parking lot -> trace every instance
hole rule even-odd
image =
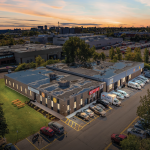
[[[59,141],[61,141],[65,138],[66,132],[65,130],[64,134],[58,135],[60,134],[54,133],[56,134],[52,137],[50,137],[50,138],[43,134],[40,134],[40,132],[38,132],[39,136],[38,139],[32,140],[33,136],[33,135],[30,136],[20,142],[19,142],[15,145],[18,150],[26,150],[28,147],[28,150],[32,150],[34,149],[38,150],[42,150],[46,149],[49,145],[58,140]]]
[[[44,135],[39,133],[40,135],[39,139],[39,143],[38,144],[38,140],[32,141],[32,139],[33,135],[29,137],[28,137],[22,141],[18,142],[16,145],[17,149],[20,150],[24,149],[25,150],[28,148],[28,150],[38,149],[39,150],[46,150],[52,148],[53,146],[55,147],[54,150],[57,146],[57,143],[67,143],[64,141],[69,141],[69,138],[67,140],[67,136],[71,138],[72,140],[74,139],[75,141],[77,135],[83,133],[84,137],[83,142],[84,140],[85,139],[90,138],[89,136],[85,138],[85,135],[90,134],[94,134],[94,138],[97,134],[95,133],[99,132],[101,133],[99,136],[102,134],[103,135],[102,129],[99,131],[95,126],[94,128],[95,125],[101,127],[101,128],[106,128],[108,131],[108,126],[106,125],[111,124],[108,122],[114,122],[113,119],[116,113],[114,113],[120,111],[118,112],[122,113],[127,110],[127,105],[131,105],[131,106],[133,109],[134,101],[138,100],[135,98],[133,98],[134,96],[139,95],[139,91],[141,94],[141,91],[145,91],[145,94],[147,88],[150,83],[146,83],[146,84],[141,90],[137,90],[132,88],[126,87],[122,88],[121,90],[125,91],[131,96],[128,98],[123,99],[125,100],[121,100],[122,104],[120,107],[117,107],[113,105],[110,105],[110,107],[106,109],[106,117],[101,117],[95,113],[93,118],[89,118],[91,119],[88,121],[83,120],[75,115],[69,118],[66,117],[59,121],[59,123],[63,125],[65,127],[65,131],[64,134],[61,135],[55,134],[55,136],[50,138]],[[124,126],[124,130],[120,133],[127,135],[127,132],[126,132],[129,127],[133,127],[138,118],[137,116],[129,125],[126,125],[126,129]],[[113,150],[121,148],[117,145],[117,144],[107,143],[108,144],[104,146],[107,147],[104,149]],[[110,127],[109,135],[109,139],[110,139],[110,135],[114,132],[114,128],[113,131],[112,129],[116,125],[111,123],[114,126],[112,127]],[[132,100],[131,104],[128,102]],[[101,141],[101,144],[99,143],[101,146],[102,142]],[[68,149],[70,148],[67,145]],[[136,106],[135,110],[137,108]],[[132,109],[128,109],[131,110],[133,110]],[[118,115],[120,114],[118,113],[117,113]],[[127,115],[126,112],[125,115]],[[120,126],[117,127],[120,128]],[[145,88],[146,85],[146,90]],[[123,116],[122,119],[124,118]],[[96,146],[95,144],[94,147]],[[92,132],[91,130],[92,128]]]

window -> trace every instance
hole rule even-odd
[[[74,102],[74,108],[76,108],[76,102]]]
[[[129,76],[129,79],[131,79],[131,73]]]
[[[25,87],[25,94],[27,94],[27,89]]]
[[[47,98],[45,98],[45,102],[47,105]]]
[[[9,84],[11,87],[11,82],[9,80]]]
[[[57,104],[57,108],[59,111],[60,107],[60,104]]]
[[[16,86],[18,90],[18,83]]]
[[[53,101],[51,101],[51,107],[53,107]]]
[[[76,97],[74,97],[74,102],[76,102]]]
[[[32,92],[30,90],[30,96],[32,96]]]
[[[141,67],[141,71],[142,73],[142,69]]]
[[[13,86],[14,88],[14,84],[13,82]]]
[[[83,98],[83,94],[81,94],[81,100]]]
[[[82,98],[80,103],[82,106],[83,101],[82,103]]]
[[[7,78],[6,80],[6,85],[7,83]]]
[[[57,103],[59,104],[59,99],[57,99]]]
[[[40,101],[42,101],[42,95],[40,95]]]
[[[118,80],[118,88],[120,85],[120,80]]]
[[[67,111],[69,111],[69,105],[67,105]]]
[[[122,78],[122,82],[125,82],[125,78],[126,77]]]
[[[68,100],[67,103],[67,105],[70,105],[70,100]]]
[[[109,85],[109,90],[112,89],[112,84]]]
[[[22,90],[22,86],[20,86],[21,92]]]
[[[51,96],[51,100],[53,100],[53,96]]]

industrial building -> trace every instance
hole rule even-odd
[[[85,41],[85,43],[90,45],[90,47],[95,46],[97,48],[99,48],[110,45],[113,45],[117,43],[121,43],[123,40],[124,39],[120,38],[107,37],[103,35],[96,35],[86,36],[88,35],[84,36],[84,35],[82,36],[78,36],[79,38]],[[63,45],[69,38],[69,36],[64,36],[60,37],[54,37],[53,40],[53,44],[56,45]]]
[[[60,59],[62,56],[62,47],[60,46],[51,45],[35,44],[23,44],[25,45],[21,45],[5,46],[1,46],[0,49],[0,54],[1,54],[0,58],[0,62],[4,64],[5,62],[6,64],[8,60],[10,63],[15,60],[15,62],[19,64],[19,63],[23,63],[35,62],[35,58],[39,55],[46,61],[52,58],[55,59]]]
[[[43,105],[65,116],[66,116],[75,111],[86,105],[100,97],[100,93],[107,90],[104,88],[106,87],[105,82],[99,82],[89,79],[82,77],[69,74],[62,72],[57,71],[48,69],[44,67],[40,67],[40,68],[17,72],[10,74],[6,74],[4,78],[5,78],[5,82],[6,86],[7,86],[18,92],[32,100],[36,100]]]
[[[7,74],[4,77],[5,81],[5,85],[22,94],[32,100],[36,100],[39,103],[65,116],[69,115],[69,114],[74,112],[84,106],[90,103],[99,98],[102,92],[109,92],[125,85],[129,81],[136,77],[136,76],[140,75],[144,67],[144,63],[140,62],[133,62],[121,61],[116,63],[108,62],[100,62],[102,63],[96,62],[92,63],[88,68],[84,68],[78,65],[76,66],[67,66],[66,64],[60,63],[54,65],[47,65],[45,69],[45,67],[40,67],[36,69],[31,69],[23,71]]]

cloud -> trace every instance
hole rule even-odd
[[[150,6],[150,0],[135,0],[141,3],[147,5],[145,6]]]
[[[59,23],[64,26],[67,25],[84,25],[88,26],[92,25],[96,26],[95,25],[97,26],[98,25],[103,25],[101,24],[89,23]]]

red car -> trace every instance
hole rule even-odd
[[[49,127],[44,126],[44,128],[43,126],[40,130],[40,134],[41,133],[48,136],[49,137],[50,137],[54,136],[55,132]]]
[[[122,134],[112,134],[111,137],[112,143],[115,143],[120,144],[121,141],[127,138],[127,136]]]

